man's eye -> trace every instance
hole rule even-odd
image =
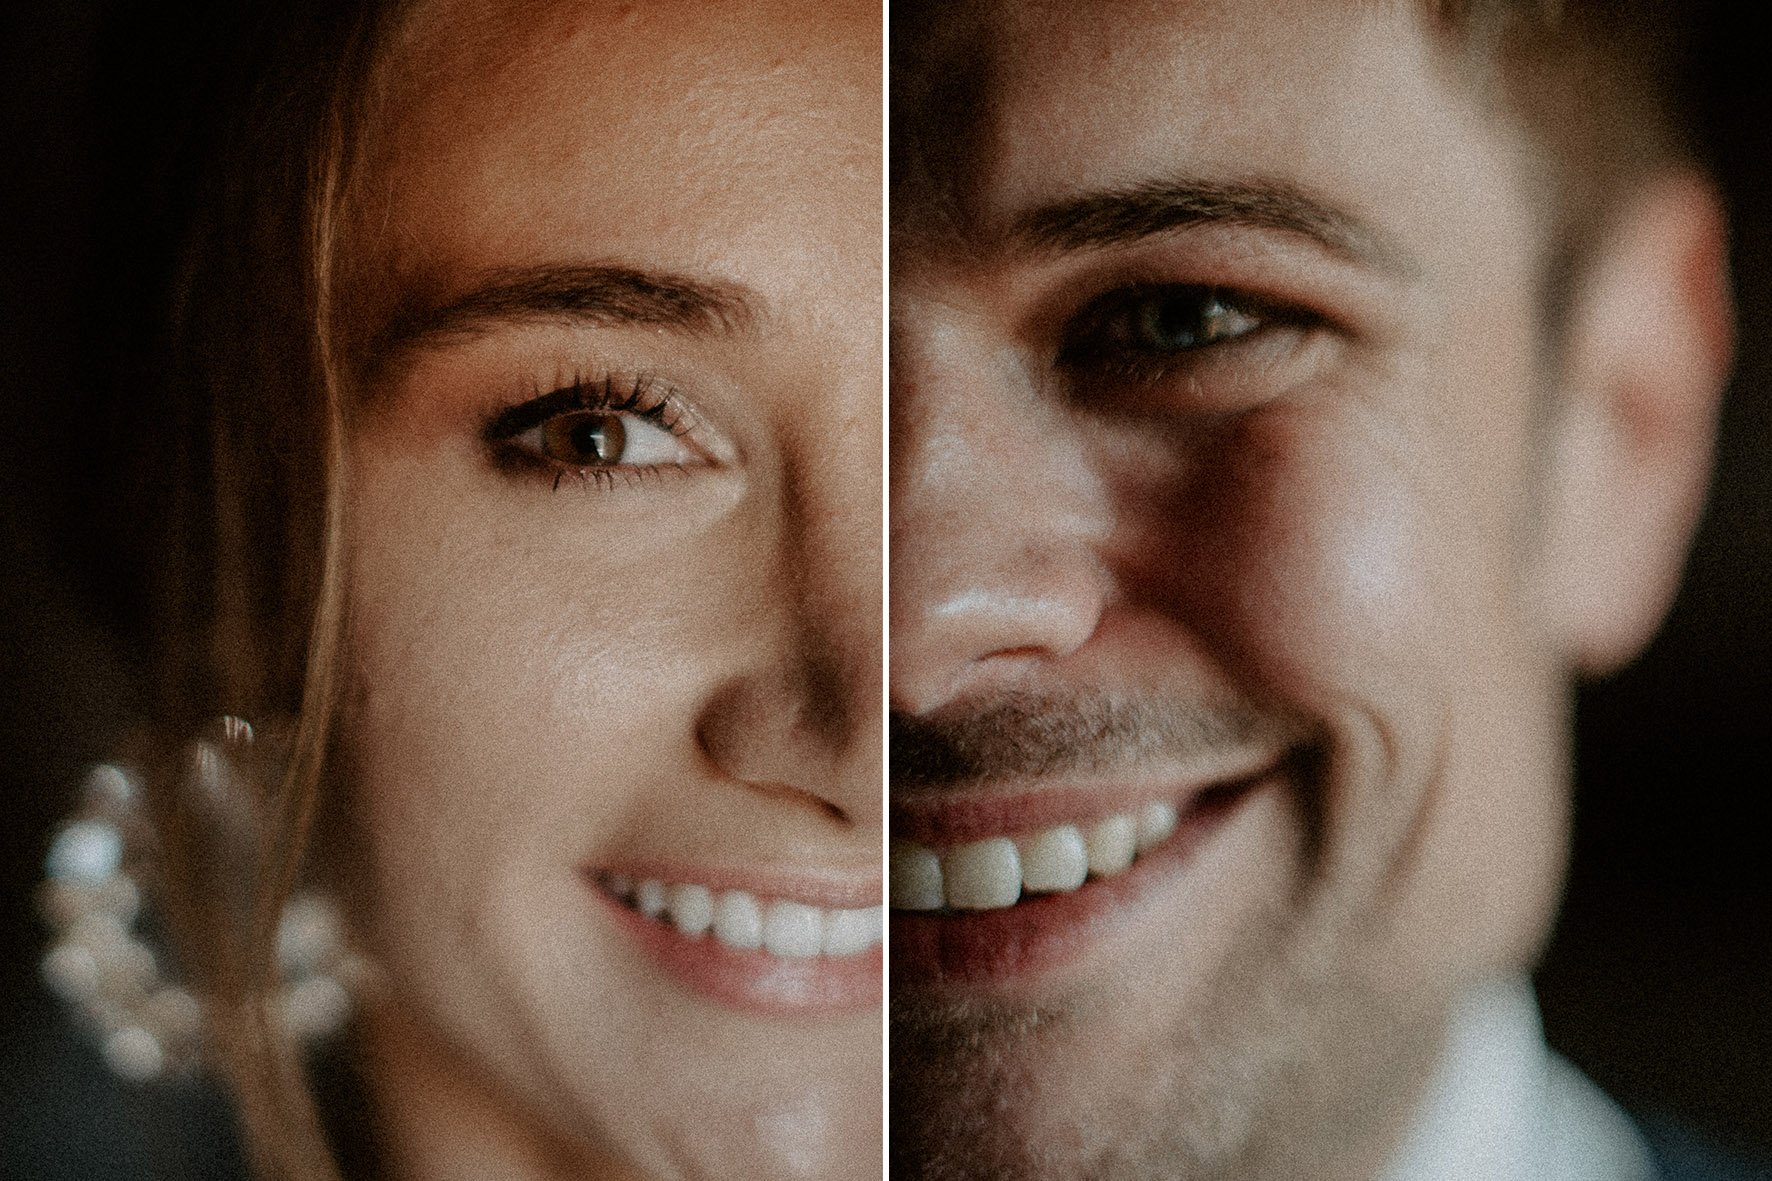
[[[1134,302],[1129,309],[1132,322],[1129,326],[1132,346],[1154,352],[1178,352],[1236,338],[1260,326],[1260,321],[1227,301],[1217,292],[1199,296],[1159,292],[1147,295]]]
[[[665,426],[629,413],[612,411],[578,411],[558,414],[512,440],[562,465],[585,468],[627,466],[636,467],[680,465],[694,463],[699,457],[697,452]]]
[[[1068,364],[1084,364],[1112,359],[1152,362],[1240,338],[1264,326],[1264,319],[1246,300],[1215,288],[1192,286],[1157,286],[1113,293],[1087,308],[1063,344],[1061,361]]]

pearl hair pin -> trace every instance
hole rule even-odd
[[[164,951],[142,886],[153,879],[152,833],[142,815],[137,776],[124,765],[102,762],[87,772],[80,809],[53,835],[39,901],[54,936],[40,966],[45,984],[72,1007],[80,1024],[93,1035],[106,1062],[121,1077],[138,1081],[187,1074],[201,1066],[206,1051],[204,999],[162,973]],[[293,893],[282,912],[275,940],[279,976],[273,1015],[297,1044],[311,1044],[336,1034],[351,1017],[353,987],[364,978],[367,965],[347,948],[341,919],[333,902],[316,892]],[[227,716],[214,738],[191,743],[185,788],[238,862],[251,845],[244,821],[251,813],[228,752],[243,750],[254,742],[250,724]]]

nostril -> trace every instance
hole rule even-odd
[[[991,660],[1037,659],[1047,654],[1045,649],[1032,645],[1000,649],[986,654],[982,659]]]
[[[775,799],[818,812],[846,828],[855,827],[856,821],[849,812],[830,797],[832,793],[803,789],[789,784],[769,781],[743,780],[746,790],[766,798]]]
[[[695,734],[700,749],[722,778],[757,798],[780,801],[817,814],[847,829],[873,824],[879,808],[879,740],[857,741],[865,721],[859,710],[838,698],[843,689],[827,679],[791,669],[764,670],[734,678],[710,694],[697,720]],[[872,688],[876,703],[879,683],[876,675]]]

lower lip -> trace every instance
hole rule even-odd
[[[1160,847],[1140,857],[1128,871],[1110,878],[1091,881],[1073,892],[1039,896],[1002,909],[938,916],[899,911],[891,912],[892,970],[894,993],[1008,987],[1059,967],[1086,952],[1091,945],[1125,922],[1135,921],[1140,906],[1166,886],[1193,860],[1196,853],[1248,800],[1277,783],[1278,775],[1249,782],[1227,791],[1205,793],[1181,818],[1176,833]]]
[[[655,965],[695,994],[735,1010],[772,1017],[824,1016],[878,1009],[882,1002],[883,955],[879,945],[853,956],[789,958],[762,951],[731,949],[709,934],[690,939],[671,925],[645,916],[614,899],[593,884],[589,888],[617,924]]]

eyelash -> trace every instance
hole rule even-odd
[[[573,476],[589,487],[606,490],[660,476],[667,470],[681,470],[681,465],[640,464],[574,465],[535,451],[516,442],[523,435],[563,415],[586,412],[627,415],[658,427],[674,437],[683,437],[694,431],[694,417],[671,388],[662,386],[648,374],[621,377],[610,375],[588,381],[576,374],[570,382],[544,394],[538,386],[534,397],[490,415],[481,435],[500,468],[551,476],[551,490],[558,491],[564,477]]]

